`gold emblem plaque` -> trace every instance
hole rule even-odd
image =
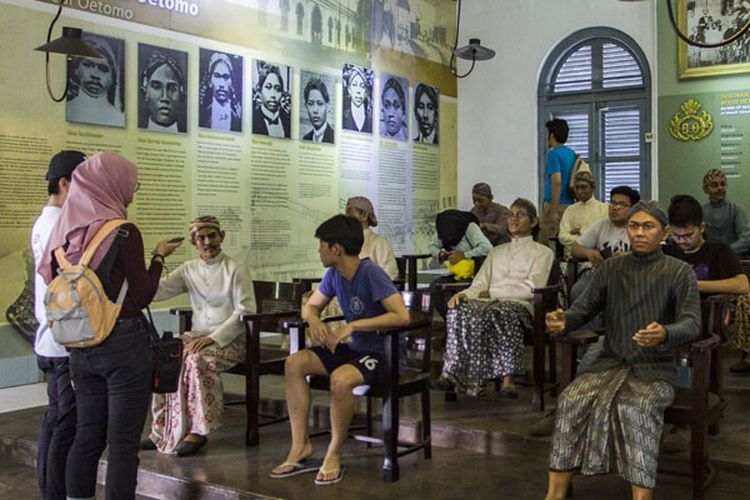
[[[689,99],[680,106],[681,112],[676,113],[671,121],[669,129],[671,135],[675,138],[682,141],[698,141],[708,136],[712,131],[714,126],[712,117],[706,110],[701,110],[702,106],[696,99]]]

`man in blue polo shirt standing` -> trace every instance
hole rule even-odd
[[[549,121],[545,124],[549,149],[545,167],[545,181],[544,202],[542,208],[540,220],[540,232],[538,236],[538,242],[545,245],[550,245],[549,239],[558,235],[560,221],[563,213],[568,206],[574,202],[568,191],[568,186],[576,158],[576,152],[564,145],[568,140],[569,129],[567,121],[557,118]]]
[[[271,478],[282,478],[317,471],[315,485],[337,484],[343,477],[344,471],[340,458],[342,449],[354,411],[354,399],[352,391],[356,386],[380,382],[383,351],[382,339],[369,332],[380,329],[404,325],[409,322],[409,314],[397,289],[383,270],[367,258],[361,260],[358,256],[364,241],[362,226],[357,219],[338,214],[317,227],[315,235],[320,241],[319,252],[322,264],[328,269],[318,289],[314,292],[303,310],[303,317],[308,323],[311,336],[322,345],[300,351],[288,357],[285,366],[285,380],[286,396],[292,434],[292,445],[286,459],[269,474]],[[307,426],[310,404],[310,391],[306,379],[308,375],[330,376],[331,403],[330,416],[332,431],[331,441],[323,462],[311,458],[314,452]],[[338,299],[347,323],[336,331],[329,331],[320,318],[320,312],[334,296]],[[345,344],[339,343],[351,335],[351,343]],[[402,360],[407,352],[402,348]]]

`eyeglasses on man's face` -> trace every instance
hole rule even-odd
[[[630,203],[622,202],[611,202],[610,205],[611,207],[619,210],[622,209],[630,208],[632,206]]]

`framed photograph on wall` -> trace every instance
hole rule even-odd
[[[138,128],[146,130],[173,133],[187,133],[187,97],[188,52],[139,43],[138,48],[138,82],[140,93],[138,104]]]
[[[281,138],[291,138],[291,80],[292,74],[291,67],[255,59],[253,67],[253,99],[252,122],[252,133],[255,134]]]
[[[200,72],[199,93],[199,127],[220,131],[242,132],[242,122],[243,58],[237,55],[200,48],[199,57]]]
[[[125,128],[124,63],[125,44],[124,40],[87,32],[83,32],[82,38],[88,45],[96,50],[104,58],[96,59],[73,57],[68,63],[68,76],[69,88],[66,104],[66,120],[69,122]]]
[[[705,43],[715,43],[730,37],[742,28],[750,19],[750,0],[677,0],[677,17],[680,30],[692,40]],[[708,49],[689,45],[678,39],[678,74],[680,79],[750,72],[750,37],[746,35],[736,41],[721,47]]]
[[[301,94],[300,99],[302,109],[299,114],[299,122],[300,140],[331,144],[335,143],[335,104],[337,77],[330,75],[325,75],[302,70],[300,74],[300,80]]]
[[[381,76],[380,125],[380,135],[384,138],[405,141],[409,140],[408,124],[409,118],[408,92],[409,90],[408,81],[404,78],[383,73]]]
[[[342,74],[343,97],[342,108],[342,129],[350,131],[373,134],[372,122],[373,104],[372,100],[374,85],[374,71],[370,68],[347,63],[343,65]]]
[[[414,106],[414,116],[415,126],[414,142],[429,144],[439,144],[439,89],[434,86],[418,82],[414,82],[414,94],[413,98]]]

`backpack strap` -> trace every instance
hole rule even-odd
[[[54,254],[56,258],[57,262],[59,268],[65,269],[71,266],[70,262],[67,259],[63,247],[59,247],[54,250]]]
[[[120,226],[129,222],[124,219],[113,219],[106,222],[98,231],[86,248],[79,262],[79,264],[87,265],[93,257],[97,249],[107,236],[114,230]]]

